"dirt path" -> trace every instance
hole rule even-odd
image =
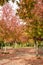
[[[12,52],[11,54],[0,54],[0,65],[43,65],[43,56],[42,55],[40,59],[37,59],[35,55],[35,50],[32,48],[13,49],[13,50],[9,50],[9,52]],[[43,55],[43,54],[42,54]]]

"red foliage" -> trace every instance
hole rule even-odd
[[[14,10],[13,10],[11,5],[8,3],[4,5],[2,9],[3,15],[2,16],[2,20],[0,22],[0,26],[3,26],[1,28],[4,30],[1,30],[5,32],[2,34],[6,34],[3,36],[3,40],[9,42],[15,41],[13,42],[17,41],[15,42],[23,41],[27,41],[27,37],[23,34],[24,32],[25,26],[24,25],[20,25],[20,19],[15,16],[15,14]]]

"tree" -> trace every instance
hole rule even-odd
[[[42,4],[43,2],[42,0],[20,0],[20,2],[17,2],[18,6],[20,7],[17,9],[17,13],[16,14],[19,15],[20,18],[24,20],[24,22],[26,22],[27,25],[27,30],[26,30],[30,39],[33,39],[34,40],[35,46],[37,47],[36,50],[37,50],[38,47],[37,47],[37,45],[39,41],[43,41],[43,4]],[[38,55],[38,52],[36,51],[36,55]],[[39,5],[41,5],[39,6]]]
[[[2,18],[0,21],[0,35],[1,33],[0,38],[2,38],[2,39],[6,45],[7,42],[12,42],[14,39],[14,29],[16,24],[17,26],[17,18],[14,14],[14,10],[13,10],[11,5],[8,3],[6,3],[2,8],[2,13],[3,11]]]
[[[10,1],[11,0],[0,0],[0,4],[1,6]],[[13,3],[15,0],[12,0]]]
[[[21,22],[19,18],[15,15],[15,11],[13,10],[11,5],[8,3],[6,3],[2,8],[2,13],[3,11],[2,18],[0,21],[0,26],[1,34],[3,34],[2,38],[1,36],[0,39],[1,37],[5,44],[8,42],[13,42],[11,43],[16,42],[22,42],[20,38],[20,37],[24,35],[22,35],[25,31],[25,27],[27,27],[23,24],[20,24]],[[22,21],[22,23],[23,23],[23,22]],[[25,35],[25,37],[26,37],[26,36]]]

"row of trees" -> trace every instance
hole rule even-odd
[[[37,53],[38,48],[38,44],[42,41],[43,41],[43,0],[20,0],[20,2],[17,2],[17,3],[19,7],[17,10],[17,16],[18,14],[20,18],[24,20],[25,23],[26,21],[27,26],[27,30],[26,31],[28,34],[29,39],[33,39],[34,41],[35,46],[36,50],[36,54],[38,55],[38,51]]]
[[[13,12],[11,5],[10,7],[10,3],[9,5],[8,3],[4,5],[2,9],[3,13],[2,18],[0,21],[1,21],[0,24],[1,22],[0,26],[1,34],[4,34],[2,35],[4,36],[0,36],[0,38],[4,39],[2,40],[12,41],[12,39],[15,43],[15,41],[18,42],[24,42],[22,43],[27,42],[30,40],[28,39],[32,39],[34,42],[36,50],[37,50],[38,46],[38,45],[42,40],[43,42],[43,0],[19,0],[21,1],[17,2],[19,9],[18,7],[16,15],[20,17],[20,19],[18,18],[14,15],[14,10]],[[20,22],[21,18],[24,23],[22,24],[20,24]],[[26,23],[24,26],[25,21]],[[36,54],[38,54],[37,51]],[[2,0],[2,1],[3,1],[4,0]],[[4,33],[2,33],[2,32],[3,32]],[[37,47],[37,48],[36,49],[36,47]]]

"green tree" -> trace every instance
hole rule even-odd
[[[11,1],[9,0],[0,0],[0,4],[1,6],[5,4],[5,3]],[[13,3],[15,0],[12,0]]]

